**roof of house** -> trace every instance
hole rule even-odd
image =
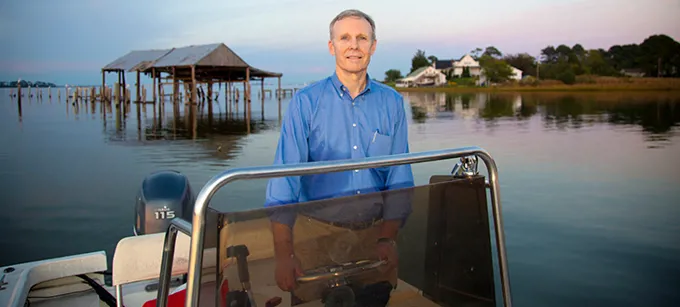
[[[450,59],[448,60],[437,60],[435,63],[435,69],[444,69],[453,67],[453,61],[455,60]]]
[[[428,68],[430,66],[425,66],[423,67],[417,68],[417,69],[407,75],[405,78],[412,78],[417,76]]]
[[[468,53],[465,54],[459,58],[440,60],[436,60],[434,68],[437,69],[445,69],[454,67],[454,62],[459,62],[464,58],[470,54]],[[474,57],[474,56],[470,55],[475,61],[479,60]]]

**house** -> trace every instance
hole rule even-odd
[[[417,69],[404,78],[396,80],[396,87],[411,87],[434,86],[441,86],[447,83],[446,76],[442,72],[438,70],[431,66],[425,66]]]
[[[458,60],[438,60],[433,63],[432,67],[446,75],[450,72],[453,76],[461,76],[466,66],[469,70],[470,76],[477,76],[481,75],[482,70],[480,65],[478,61],[468,54],[466,54]]]
[[[463,75],[463,71],[467,68],[469,71],[470,77],[478,77],[476,83],[478,85],[486,84],[486,79],[480,64],[476,59],[469,54],[466,54],[458,60],[438,60],[433,63],[432,67],[446,75],[450,74],[459,77]],[[510,77],[510,79],[520,81],[522,78],[522,71],[510,65],[513,73]]]
[[[514,67],[509,65],[513,72],[513,73],[510,77],[511,80],[521,81],[523,77],[523,71]]]
[[[627,69],[621,69],[620,72],[622,75],[630,77],[643,77],[646,75],[645,74],[644,70],[640,69],[633,68],[629,68]]]

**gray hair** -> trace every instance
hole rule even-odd
[[[351,17],[361,18],[365,20],[370,24],[372,32],[371,38],[374,42],[376,40],[375,27],[375,23],[371,17],[365,13],[359,10],[353,9],[348,9],[338,14],[331,22],[329,28],[330,39],[332,40],[333,36],[332,32],[334,24],[338,21],[346,18]]]

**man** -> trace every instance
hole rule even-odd
[[[311,208],[277,207],[270,216],[274,240],[276,267],[275,277],[278,285],[283,291],[294,291],[294,297],[304,300],[311,299],[312,294],[296,283],[296,279],[306,270],[330,264],[338,264],[356,257],[368,257],[367,248],[379,259],[388,261],[386,267],[381,269],[383,276],[364,280],[369,284],[383,280],[390,283],[387,293],[396,285],[397,252],[394,242],[400,228],[411,211],[410,202],[402,197],[395,199],[394,195],[383,196],[380,191],[401,189],[414,186],[410,164],[397,166],[312,175],[283,177],[271,179],[267,187],[267,207],[354,195],[351,201],[340,200],[335,205]],[[375,24],[369,16],[358,10],[345,10],[330,22],[329,53],[335,57],[335,71],[330,77],[310,85],[297,92],[292,99],[283,122],[274,164],[286,164],[370,157],[405,153],[409,152],[407,126],[403,98],[397,91],[369,78],[367,69],[376,48]],[[363,246],[349,253],[338,247],[344,244]],[[306,241],[302,238],[315,236],[319,236]]]

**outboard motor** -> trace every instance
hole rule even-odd
[[[170,224],[171,219],[179,217],[191,222],[194,200],[194,196],[187,177],[176,171],[169,170],[156,172],[151,174],[145,178],[139,191],[137,196],[135,212],[135,224],[133,230],[136,235],[140,235],[163,232],[166,232]]]

